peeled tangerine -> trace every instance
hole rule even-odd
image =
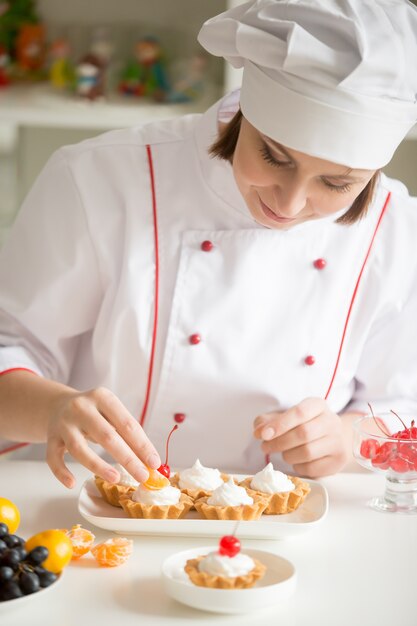
[[[73,550],[72,559],[75,560],[81,557],[90,551],[95,539],[95,535],[87,529],[82,528],[80,524],[76,524],[69,530],[65,531],[71,542]]]
[[[142,483],[142,486],[150,490],[159,490],[166,487],[170,485],[169,479],[158,471],[158,470],[147,468],[149,473],[149,477],[146,481]]]
[[[105,567],[114,567],[125,563],[131,555],[133,547],[133,542],[128,539],[120,537],[114,537],[116,538],[111,538],[91,548],[91,552],[96,559],[99,565]]]

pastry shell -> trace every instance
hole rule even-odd
[[[288,476],[295,486],[295,489],[289,492],[280,492],[271,494],[262,492],[251,487],[251,483],[252,477],[248,477],[239,483],[239,486],[246,488],[247,492],[253,497],[256,495],[267,498],[268,502],[267,506],[263,513],[266,515],[278,515],[290,513],[296,510],[303,502],[311,490],[310,485],[305,481],[297,477]]]
[[[212,520],[244,520],[246,521],[259,519],[262,514],[268,505],[268,499],[255,493],[250,494],[254,501],[252,504],[246,504],[234,506],[226,505],[228,506],[211,505],[207,503],[208,497],[203,497],[194,502],[194,505],[200,515],[204,518]]]
[[[121,507],[119,500],[120,496],[128,494],[134,492],[136,489],[136,487],[128,486],[116,483],[112,483],[108,482],[97,476],[95,476],[95,483],[97,488],[102,496],[107,502],[113,506],[117,507]]]
[[[212,575],[206,572],[199,571],[198,566],[204,555],[196,558],[187,560],[184,569],[190,579],[196,586],[205,587],[225,589],[241,589],[251,587],[265,575],[266,567],[259,561],[254,558],[254,568],[246,574],[235,577],[228,577],[220,575]]]
[[[178,504],[163,505],[149,504],[145,504],[132,500],[129,493],[120,497],[120,504],[125,512],[132,518],[149,519],[176,519],[183,518],[188,513],[194,503],[191,498],[185,494],[181,494]]]

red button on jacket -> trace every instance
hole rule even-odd
[[[202,340],[200,335],[198,334],[191,334],[189,338],[189,343],[193,345],[195,345],[199,344]]]
[[[314,267],[319,270],[321,270],[325,268],[327,263],[325,259],[323,258],[317,258],[313,263]]]

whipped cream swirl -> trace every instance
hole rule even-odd
[[[126,469],[120,464],[115,464],[114,467],[119,473],[120,477],[118,481],[117,482],[118,485],[120,485],[128,487],[137,487],[138,485],[138,481],[136,481],[130,473],[128,473]]]
[[[207,504],[217,506],[236,506],[249,504],[253,504],[253,499],[247,492],[244,487],[238,486],[231,477],[228,482],[224,482],[219,487],[214,490],[207,500]]]
[[[199,571],[204,572],[210,575],[217,575],[231,578],[247,574],[254,569],[255,565],[254,560],[247,555],[240,553],[232,557],[221,555],[217,552],[210,552],[199,562],[198,567]]]
[[[179,486],[183,489],[201,489],[207,491],[212,491],[223,484],[223,480],[218,469],[208,468],[202,465],[198,458],[192,467],[179,472]]]
[[[274,469],[272,463],[268,463],[264,469],[253,476],[250,485],[255,490],[270,494],[276,493],[287,492],[294,490],[295,486],[288,476],[280,471]]]
[[[157,490],[150,490],[140,484],[136,490],[131,496],[132,500],[139,503],[147,505],[157,505],[161,506],[166,505],[173,505],[179,502],[181,494],[180,490],[174,487],[170,486]]]

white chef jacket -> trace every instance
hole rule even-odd
[[[417,404],[417,201],[409,197],[404,186],[383,176],[366,218],[351,226],[335,223],[342,212],[284,230],[267,229],[255,222],[237,188],[230,163],[208,156],[208,148],[216,137],[219,103],[204,113],[112,132],[57,151],[50,159],[24,203],[0,257],[0,372],[20,367],[84,390],[102,385],[112,390],[139,420],[147,403],[143,427],[162,456],[166,437],[178,412],[187,416],[171,441],[170,466],[187,467],[199,457],[203,464],[231,471],[254,472],[265,465],[259,441],[253,438],[253,419],[260,414],[289,407],[308,397],[324,397],[339,361],[327,402],[336,413],[351,408],[366,410],[369,401],[380,411],[416,412]],[[44,455],[44,445],[32,445],[15,453],[18,459]],[[289,470],[278,454],[271,459],[280,469]],[[378,230],[377,225],[389,191],[391,196]],[[202,250],[204,240],[213,243],[211,251]],[[318,258],[327,262],[321,270],[314,263]],[[189,342],[196,333],[201,342]],[[365,256],[375,235],[366,264]]]

